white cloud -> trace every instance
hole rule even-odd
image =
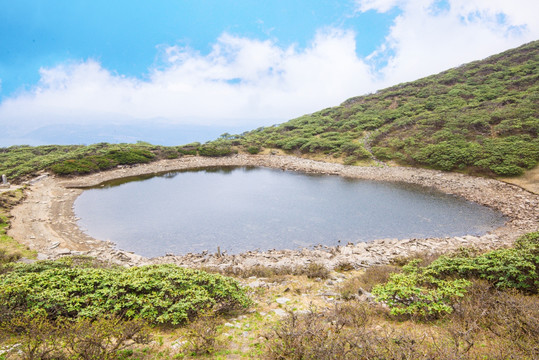
[[[363,94],[403,81],[409,81],[505,50],[539,38],[539,24],[535,16],[539,11],[539,3],[534,0],[447,0],[357,0],[359,13],[370,10],[385,12],[397,6],[401,11],[391,27],[388,35],[377,51],[362,60],[355,53],[355,34],[350,31],[326,29],[316,34],[310,46],[301,50],[293,46],[284,48],[271,41],[263,41],[224,34],[218,39],[209,54],[201,54],[192,49],[173,46],[160,46],[161,65],[151,70],[144,80],[124,76],[111,72],[92,59],[41,69],[41,80],[33,89],[6,99],[0,105],[0,124],[5,132],[27,132],[45,125],[67,123],[86,124],[110,122],[129,123],[136,120],[161,121],[178,124],[229,125],[247,125],[253,128],[282,121],[340,103],[349,97]],[[379,69],[374,65],[385,64]]]
[[[32,91],[4,101],[0,108],[0,119],[10,119],[28,130],[42,125],[42,123],[89,122],[106,120],[127,121],[134,119],[162,119],[174,123],[231,124],[251,124],[256,127],[267,121],[280,121],[338,103],[348,97],[367,91],[373,87],[368,66],[356,56],[354,33],[329,29],[317,34],[309,47],[301,51],[293,47],[282,49],[272,42],[248,39],[225,34],[220,37],[209,54],[201,55],[191,50],[175,46],[163,48],[162,55],[166,64],[160,69],[154,69],[144,81],[111,73],[94,60],[41,69],[41,81]]]
[[[385,12],[396,7],[402,12],[395,20],[385,41],[371,57],[378,60],[382,58],[389,62],[381,71],[384,85],[389,85],[436,73],[464,63],[482,58],[539,38],[539,23],[536,16],[539,12],[539,2],[532,0],[517,0],[513,1],[499,0],[409,0],[357,0],[359,12],[371,10]]]

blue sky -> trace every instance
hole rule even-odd
[[[537,39],[539,35],[536,0],[504,0],[362,0],[259,1],[204,0],[116,1],[0,0],[0,125],[4,130],[0,137],[0,147],[22,142],[30,143],[152,140],[158,143],[181,143],[192,136],[207,140],[223,129],[245,130],[284,121],[399,82],[412,80]],[[150,139],[143,139],[149,128],[154,128]]]
[[[179,1],[111,1],[18,0],[14,1],[3,1],[0,16],[0,41],[3,50],[0,55],[2,87],[2,96],[8,96],[17,90],[38,83],[40,67],[51,67],[63,62],[91,58],[98,60],[103,67],[121,74],[143,78],[149,68],[159,66],[159,59],[155,57],[159,46],[177,44],[194,48],[203,53],[208,53],[216,39],[224,32],[257,39],[273,39],[278,45],[286,47],[296,43],[299,48],[305,47],[319,28],[336,27],[355,30],[358,44],[357,56],[365,56],[374,51],[388,33],[389,28],[399,9],[386,13],[379,13],[373,10],[354,16],[355,2],[330,0],[324,1],[234,1],[227,0]]]

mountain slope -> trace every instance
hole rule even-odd
[[[431,76],[385,89],[373,94],[351,98],[340,105],[294,119],[279,125],[259,129],[236,136],[224,135],[212,144],[218,147],[237,146],[254,154],[265,148],[279,149],[289,152],[313,156],[319,154],[329,155],[350,164],[360,160],[374,157],[384,161],[391,160],[401,164],[430,167],[445,170],[462,170],[472,173],[507,176],[518,175],[535,166],[539,159],[539,40],[517,48]]]

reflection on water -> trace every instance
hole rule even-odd
[[[99,187],[84,191],[75,203],[75,214],[80,217],[79,226],[94,238],[114,241],[119,248],[147,256],[205,251],[215,252],[218,246],[232,254],[249,250],[290,249],[306,247],[318,244],[333,245],[384,238],[432,237],[455,236],[467,234],[480,235],[503,224],[504,218],[497,212],[466,200],[413,185],[347,179],[337,176],[313,175],[256,167],[215,167],[116,180]]]

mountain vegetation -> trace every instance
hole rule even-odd
[[[385,161],[390,160],[403,165],[421,166],[450,171],[464,171],[491,175],[508,176],[519,175],[535,166],[539,159],[539,40],[515,49],[411,82],[397,85],[368,95],[351,98],[340,105],[297,118],[275,126],[261,128],[238,135],[225,134],[212,144],[225,148],[236,146],[249,153],[257,153],[265,148],[274,149],[305,156],[322,155],[330,156],[348,163],[375,158]]]
[[[169,265],[135,267],[127,269],[87,257],[74,257],[28,264],[8,262],[0,266],[0,359],[227,359],[456,359],[536,359],[539,355],[539,299],[538,295],[539,231],[520,237],[513,247],[486,252],[468,248],[440,256],[418,253],[409,258],[397,259],[393,264],[372,266],[365,270],[358,270],[346,263],[334,271],[321,272],[318,265],[303,274],[292,268],[265,268],[260,266],[241,271],[232,268],[220,270],[237,278]]]
[[[220,138],[205,144],[196,143],[170,147],[153,145],[143,142],[135,144],[113,144],[101,143],[87,146],[79,145],[62,146],[52,145],[33,147],[24,145],[0,148],[0,171],[15,179],[46,169],[60,175],[81,175],[108,169],[118,166],[149,162],[161,159],[171,159],[186,155],[225,156],[240,152],[254,154],[276,150],[295,155],[329,159],[347,164],[368,163],[374,159],[404,165],[428,167],[448,171],[458,171],[493,176],[517,176],[536,166],[539,160],[539,40],[512,50],[408,83],[399,84],[372,94],[350,98],[340,105],[300,117],[278,125],[263,127],[239,135],[223,134]]]

